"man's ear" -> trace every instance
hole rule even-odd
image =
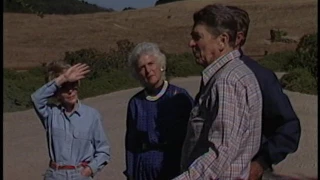
[[[218,40],[219,50],[222,51],[227,47],[229,46],[229,39],[230,39],[228,34],[227,33],[223,33],[217,38]]]
[[[235,45],[236,47],[240,47],[241,46],[243,41],[245,40],[244,33],[245,32],[240,31],[238,32],[237,33]]]

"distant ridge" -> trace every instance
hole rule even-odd
[[[155,6],[162,4],[164,4],[178,1],[184,1],[182,0],[158,0],[157,2],[156,0]]]
[[[105,8],[97,6],[98,5],[91,4],[83,0],[18,0],[4,0],[4,12],[24,13],[28,13],[41,12],[41,14],[84,14],[88,13],[105,12],[110,12],[114,11],[113,9],[109,8]]]

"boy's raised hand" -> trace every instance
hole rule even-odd
[[[85,64],[79,63],[77,64],[76,64],[71,67],[58,77],[55,80],[57,84],[58,85],[62,85],[63,83],[70,82],[75,82],[80,80],[81,79],[85,78],[85,75],[90,72],[89,66]]]
[[[66,81],[69,82],[75,82],[81,79],[85,78],[85,75],[90,72],[89,66],[85,64],[77,63],[79,64],[76,64],[69,68],[63,75]]]

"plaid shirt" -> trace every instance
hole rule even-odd
[[[240,55],[239,51],[235,50],[220,58],[206,68],[203,72],[203,87],[200,93],[199,99],[191,113],[189,121],[187,134],[182,152],[181,166],[183,171],[181,175],[175,178],[176,180],[185,179],[195,180],[200,179],[207,180],[216,179],[223,180],[221,179],[231,180],[239,178],[244,179],[248,179],[251,160],[259,150],[261,135],[262,101],[261,92],[255,76],[249,68],[239,59]]]

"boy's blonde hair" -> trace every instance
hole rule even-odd
[[[64,73],[64,71],[71,67],[71,65],[66,63],[67,62],[61,61],[55,61],[51,62],[45,65],[46,67],[46,82],[47,82],[51,81],[59,76],[63,73]]]

